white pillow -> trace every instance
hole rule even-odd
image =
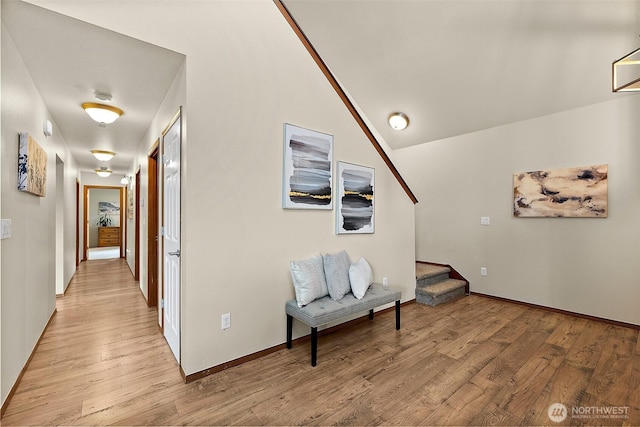
[[[332,299],[338,301],[351,291],[349,276],[349,270],[351,263],[347,252],[344,250],[336,254],[324,254],[323,256],[325,276],[329,294]]]
[[[328,295],[328,290],[325,277],[323,260],[322,256],[319,254],[305,260],[295,261],[290,261],[290,267],[298,306],[302,307],[308,304],[314,300]]]
[[[358,261],[350,266],[349,271],[349,278],[352,292],[357,299],[362,299],[373,280],[372,271],[364,257],[361,257]]]

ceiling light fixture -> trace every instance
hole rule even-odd
[[[91,152],[98,160],[102,162],[106,162],[112,159],[116,154],[116,153],[110,151],[100,150],[91,150]]]
[[[101,124],[108,124],[112,123],[116,120],[123,114],[122,110],[116,107],[108,105],[96,103],[83,103],[82,107],[93,120]]]
[[[105,166],[104,166],[99,169],[95,170],[98,176],[105,178],[111,175],[112,171],[110,170]]]
[[[612,88],[613,92],[627,92],[640,91],[640,48],[612,63]]]
[[[399,112],[395,112],[390,115],[388,119],[390,126],[395,130],[402,130],[406,128],[409,124],[409,120],[408,116],[403,113]]]

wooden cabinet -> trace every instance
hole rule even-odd
[[[107,226],[105,227],[98,227],[98,247],[120,246],[121,236],[120,227],[115,227]]]

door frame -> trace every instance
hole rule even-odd
[[[134,258],[134,280],[139,282],[140,278],[140,209],[140,183],[141,179],[140,175],[141,173],[139,168],[135,175],[135,220],[134,245],[135,249]]]
[[[123,200],[123,193],[126,197],[125,188],[121,186],[110,186],[88,185],[84,185],[83,198],[83,227],[84,231],[83,238],[83,261],[87,261],[87,255],[89,234],[88,208],[87,203],[89,191],[91,189],[117,189],[120,193],[120,225],[121,229],[120,231],[121,235],[120,244],[120,257],[123,258],[123,251],[126,233],[125,234]]]
[[[157,139],[151,148],[148,155],[148,183],[147,220],[147,303],[148,307],[158,307],[158,289],[160,285],[159,279],[159,267],[162,259],[159,255],[158,247],[160,234],[159,231],[159,217],[158,204],[159,184],[158,179],[159,139]],[[164,316],[161,312],[160,321],[160,326],[163,331]],[[152,246],[152,239],[155,239],[155,250],[151,250]],[[152,281],[152,274],[156,281]]]

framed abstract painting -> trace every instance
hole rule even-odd
[[[513,175],[513,211],[515,217],[562,217],[585,218],[606,218],[608,214],[608,164],[592,166],[545,170],[517,173]]]
[[[374,233],[375,201],[374,195],[375,191],[375,172],[373,168],[342,162],[337,162],[337,185],[336,234],[369,234]]]
[[[284,155],[283,174],[282,207],[289,209],[316,209],[329,210],[333,209],[332,188],[333,136],[327,134],[284,123]]]
[[[22,191],[42,197],[45,196],[47,170],[47,154],[37,142],[27,133],[19,133],[19,140],[18,177],[18,190]]]

